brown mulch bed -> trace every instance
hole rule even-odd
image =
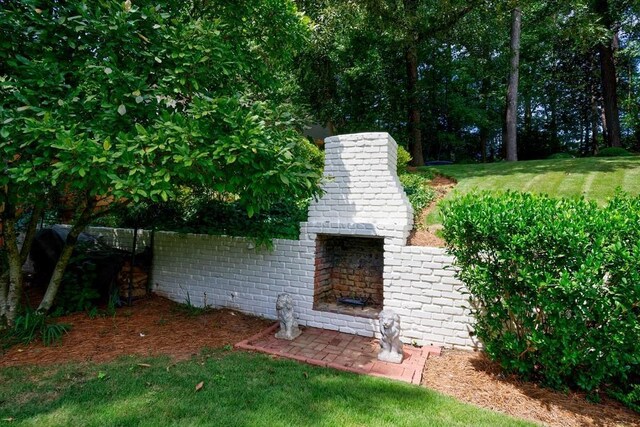
[[[436,209],[438,202],[448,194],[456,185],[456,181],[444,176],[437,175],[428,184],[436,190],[436,198],[424,209],[416,223],[421,225],[425,223],[426,216]],[[439,227],[418,228],[414,227],[410,234],[407,242],[409,246],[421,246],[444,247],[445,243],[443,239],[439,237],[435,234]]]
[[[216,310],[208,310],[201,314],[193,315],[176,303],[161,297],[153,295],[147,299],[136,301],[132,306],[117,309],[115,316],[96,317],[92,319],[85,313],[77,313],[57,319],[58,322],[72,325],[71,331],[63,337],[62,344],[46,347],[40,342],[15,346],[8,350],[4,355],[0,354],[0,367],[32,364],[45,365],[76,361],[107,362],[124,355],[135,355],[146,356],[167,355],[176,360],[183,360],[199,353],[201,349],[232,345],[261,331],[274,322],[226,309]]]
[[[505,376],[497,364],[490,361],[482,352],[475,352],[450,350],[442,352],[442,356],[429,358],[424,371],[423,385],[468,403],[517,417],[552,426],[640,426],[640,414],[634,412],[615,401],[605,398],[598,404],[587,401],[584,393],[563,393],[541,387],[535,384],[521,381],[512,376]]]

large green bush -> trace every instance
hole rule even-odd
[[[487,193],[466,195],[453,200],[443,209],[444,236],[450,251],[457,258],[458,274],[470,293],[471,310],[476,320],[475,331],[490,356],[508,370],[557,388],[576,387],[596,395],[603,386],[616,385],[608,389],[632,406],[640,403],[633,389],[640,389],[640,262],[640,199],[618,194],[604,207],[582,200],[558,200],[543,196],[509,192],[500,196]]]

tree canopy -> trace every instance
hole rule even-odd
[[[299,0],[298,4],[317,24],[302,73],[311,106],[321,123],[329,123],[336,133],[370,130],[390,130],[406,147],[414,144],[416,125],[420,132],[419,141],[425,160],[483,161],[505,159],[504,138],[507,88],[510,66],[511,10],[521,9],[521,33],[518,96],[516,108],[518,154],[521,159],[545,158],[553,153],[568,152],[574,155],[591,155],[601,147],[620,145],[636,150],[640,149],[640,134],[638,124],[640,58],[638,48],[640,29],[640,3],[627,0],[578,0],[555,2],[545,0],[507,1],[479,0],[471,2],[414,0],[398,2],[371,0],[360,2],[337,0],[310,2]],[[407,55],[415,50],[414,78],[407,72]],[[621,121],[616,129],[615,117]]]
[[[308,39],[310,26],[291,1],[151,1],[46,2],[33,0],[15,1],[2,1],[0,27],[0,199],[3,231],[11,276],[0,290],[0,318],[14,308],[21,291],[20,262],[16,241],[16,222],[20,212],[36,212],[46,203],[65,203],[74,209],[72,229],[60,262],[62,271],[79,233],[93,218],[118,205],[145,200],[169,200],[185,186],[203,189],[240,202],[250,216],[285,197],[293,201],[317,195],[320,172],[313,160],[314,152],[300,132],[304,115],[298,101],[299,91],[294,75],[295,58]],[[62,273],[57,269],[50,286],[54,297]],[[61,193],[62,199],[51,199]]]

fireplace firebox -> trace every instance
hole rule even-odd
[[[371,318],[377,317],[383,306],[384,238],[324,235],[318,235],[316,241],[316,250],[314,286],[314,309]]]

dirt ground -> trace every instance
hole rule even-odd
[[[419,226],[413,229],[408,239],[408,245],[413,246],[421,246],[444,247],[445,243],[443,239],[439,237],[435,234],[439,227],[432,226],[424,229],[425,218],[437,207],[437,203],[450,191],[455,187],[456,181],[446,177],[441,176],[437,176],[430,181],[429,185],[436,190],[436,197],[424,210],[416,221]]]

